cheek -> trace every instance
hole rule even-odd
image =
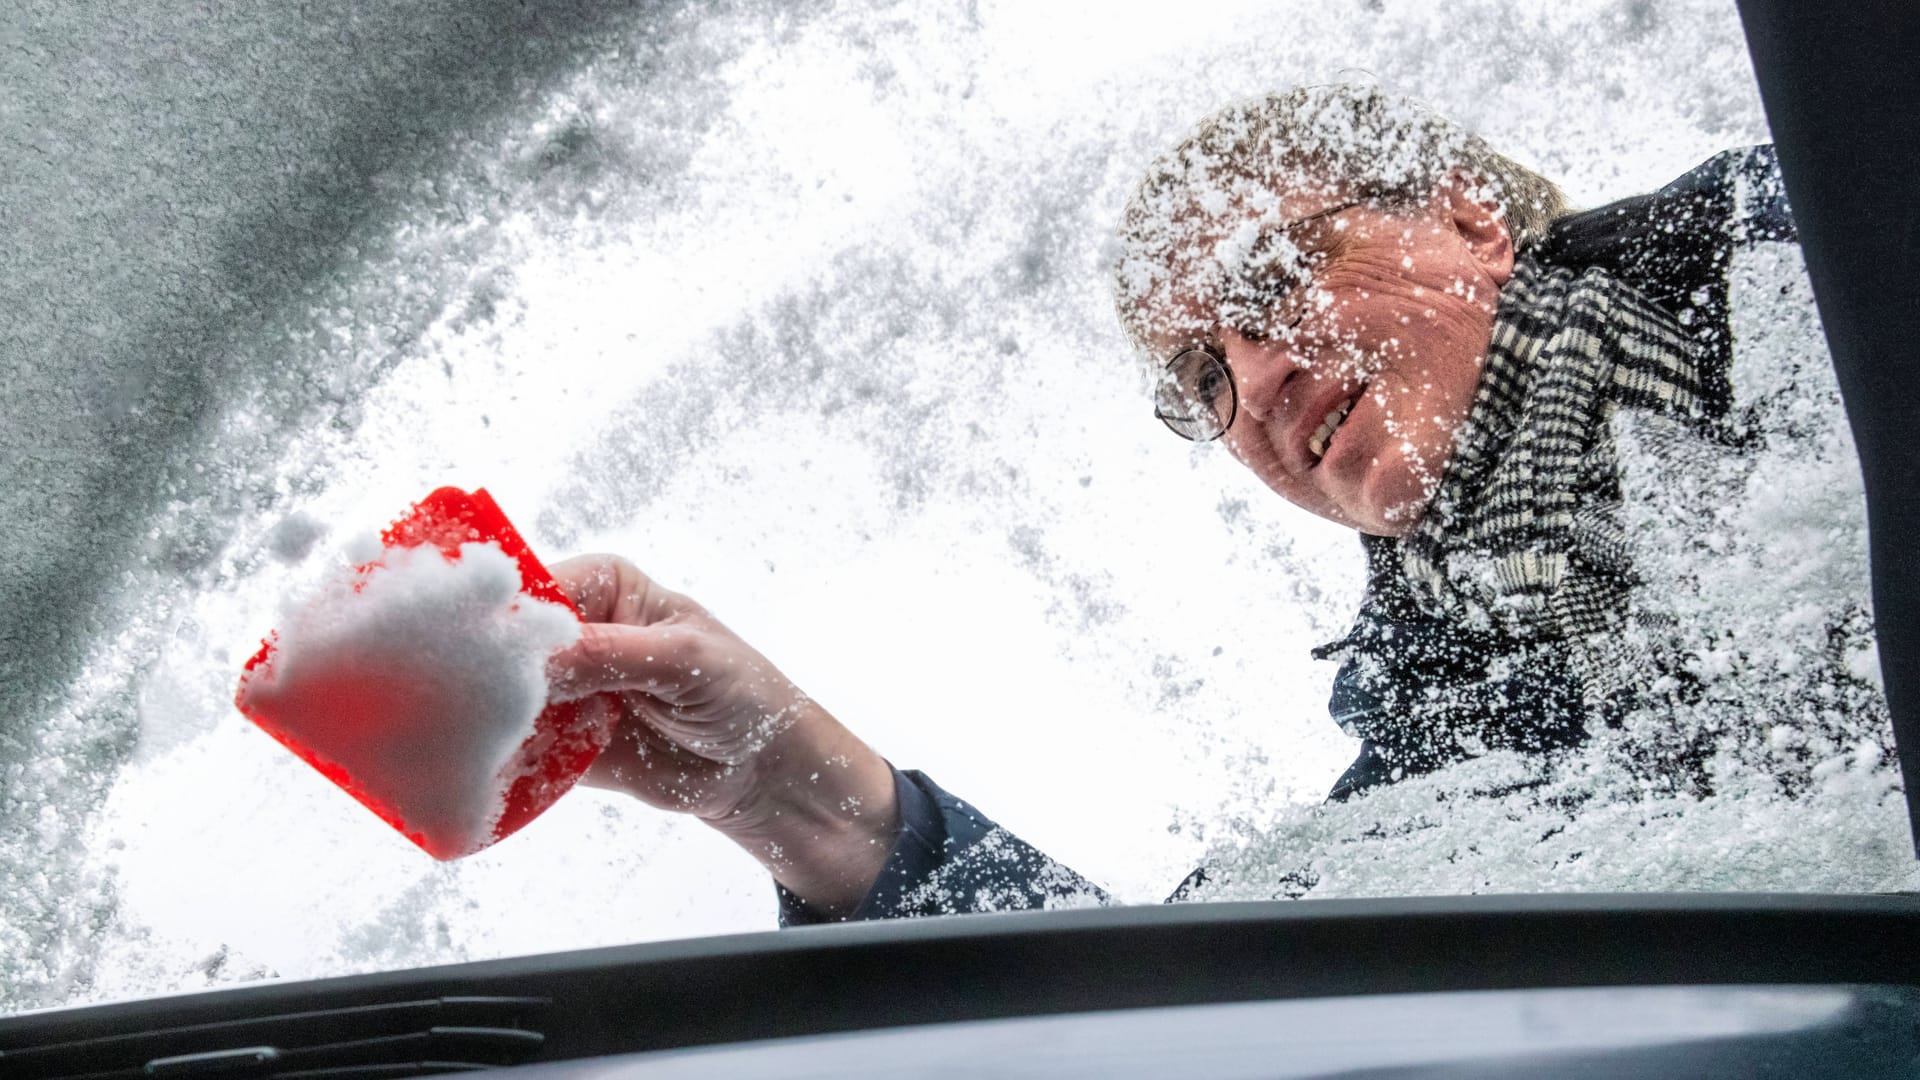
[[[1481,355],[1474,355],[1447,366],[1437,373],[1442,385],[1442,396],[1454,416],[1454,424],[1464,421],[1478,390],[1485,361]]]
[[[1335,304],[1312,331],[1317,363],[1328,373],[1343,378],[1369,378],[1384,372],[1397,371],[1421,375],[1432,366],[1427,345],[1397,306],[1376,295]]]
[[[1361,490],[1367,518],[1385,535],[1397,535],[1412,524],[1433,494],[1452,455],[1455,433],[1466,412],[1449,400],[1460,388],[1435,381],[1398,383],[1377,391],[1378,418],[1372,435],[1375,441]],[[1473,386],[1469,383],[1466,394],[1470,400]]]
[[[1390,380],[1383,377],[1375,398],[1380,404],[1382,436],[1381,449],[1406,458],[1413,467],[1439,468],[1450,451],[1454,436],[1466,413],[1452,401],[1453,389],[1440,380]]]
[[[1417,326],[1409,333],[1383,335],[1373,348],[1381,368],[1371,386],[1381,394],[1381,404],[1401,422],[1406,433],[1425,432],[1439,426],[1449,433],[1466,419],[1480,383],[1484,346],[1476,347],[1448,337],[1422,334]],[[1422,433],[1417,440],[1425,443],[1429,438]]]

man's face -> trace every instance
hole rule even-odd
[[[1431,497],[1477,389],[1499,291],[1512,272],[1512,246],[1504,225],[1463,179],[1453,177],[1418,209],[1390,211],[1366,204],[1324,213],[1351,200],[1321,192],[1282,197],[1278,207],[1237,222],[1241,244],[1269,257],[1280,251],[1286,268],[1252,275],[1252,280],[1208,302],[1214,310],[1210,340],[1169,345],[1209,344],[1227,358],[1238,390],[1238,414],[1223,438],[1232,454],[1287,500],[1321,516],[1376,535],[1403,535],[1414,525]]]

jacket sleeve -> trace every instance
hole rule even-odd
[[[1104,905],[1111,901],[1103,890],[1018,838],[917,771],[893,771],[902,825],[883,869],[867,895],[845,921],[1071,906]],[[836,921],[811,909],[797,896],[776,884],[782,928]]]

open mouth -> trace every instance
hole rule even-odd
[[[1309,438],[1306,446],[1316,464],[1323,458],[1334,435],[1351,412],[1358,400],[1357,396],[1328,411],[1320,424]]]

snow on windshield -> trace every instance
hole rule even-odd
[[[1860,483],[1796,251],[1763,244],[1734,268],[1741,393],[1764,403],[1765,447],[1724,485],[1707,541],[1675,540],[1707,666],[1775,689],[1754,701],[1793,702],[1796,671],[1844,670],[1850,691],[1761,716],[1751,701],[1707,702],[1663,729],[1642,716],[1549,777],[1501,753],[1332,809],[1319,803],[1355,751],[1325,711],[1332,669],[1307,650],[1344,632],[1363,586],[1353,534],[1287,506],[1217,447],[1180,443],[1156,421],[1108,292],[1119,212],[1146,163],[1222,103],[1298,83],[1362,77],[1428,102],[1593,205],[1656,188],[1719,150],[1768,138],[1734,9],[1720,2],[1577,1],[1548,12],[1511,0],[1097,6],[1002,0],[934,5],[849,0],[801,7],[743,5],[613,29],[562,73],[503,98],[486,133],[377,178],[378,213],[301,288],[230,320],[236,327],[179,482],[157,501],[96,617],[75,625],[75,674],[8,724],[33,735],[0,745],[7,783],[0,860],[0,1004],[19,1007],[774,926],[773,888],[752,861],[700,826],[597,791],[576,791],[512,839],[457,863],[436,864],[251,725],[231,705],[236,677],[288,595],[333,572],[347,543],[439,485],[486,486],[543,557],[616,551],[706,605],[893,762],[922,770],[1127,902],[1157,902],[1196,865],[1210,867],[1207,898],[1555,890],[1914,888],[1916,883],[1883,731],[1855,719],[1873,703]],[[1687,784],[1636,767],[1633,746],[1714,734]],[[1627,466],[1651,460],[1626,431]]]

